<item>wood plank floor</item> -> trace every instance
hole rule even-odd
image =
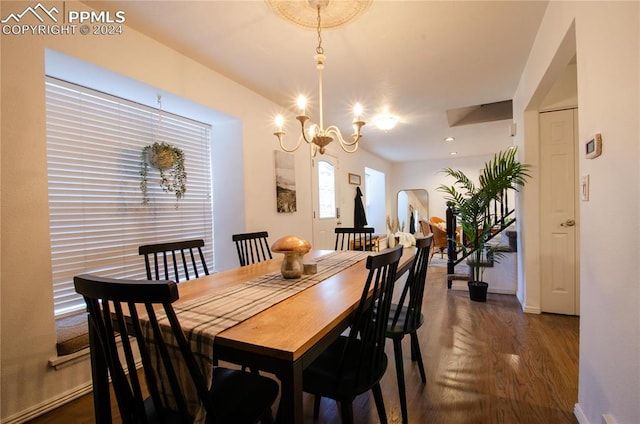
[[[417,367],[411,362],[408,337],[403,343],[409,415],[409,423],[453,424],[460,423],[551,424],[578,423],[573,414],[574,405],[577,401],[579,318],[551,314],[533,315],[523,313],[514,296],[489,294],[487,303],[470,302],[466,292],[446,290],[445,269],[430,266],[423,310],[426,323],[418,333],[428,380],[426,385],[422,385]],[[92,396],[87,395],[32,421],[33,424],[88,424],[93,422]],[[401,420],[392,347],[389,341],[387,348],[390,364],[382,383],[384,399],[390,423],[400,423]],[[355,423],[379,423],[371,394],[364,394],[354,401]],[[319,423],[339,423],[339,414],[334,401],[323,399]],[[305,423],[312,423],[313,398],[304,395]]]

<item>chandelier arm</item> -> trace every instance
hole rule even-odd
[[[354,140],[350,142],[346,141],[342,136],[340,130],[335,126],[331,126],[326,129],[325,134],[333,134],[338,141],[343,150],[348,153],[352,153],[356,151],[359,145],[358,142],[362,135],[354,135]],[[353,146],[353,150],[349,148]]]
[[[301,142],[301,138],[300,137],[294,147],[290,149],[286,147],[285,146],[283,140],[285,133],[281,131],[274,132],[274,134],[277,138],[278,138],[281,149],[286,152],[291,153],[295,151],[299,148]]]
[[[312,140],[308,140],[305,129],[305,123],[310,119],[309,116],[305,115],[300,115],[295,118],[300,122],[301,126],[301,138],[304,139],[307,144],[313,144]]]
[[[344,139],[338,127],[332,125],[332,126],[328,127],[325,132],[334,134],[336,138],[337,138],[341,145],[350,146],[356,145],[358,143],[362,136],[359,131],[351,136],[353,140],[349,141]]]
[[[359,146],[359,144],[354,144],[354,145],[353,149],[348,149],[345,145],[341,144],[340,144],[343,150],[347,153],[352,153],[356,152]]]

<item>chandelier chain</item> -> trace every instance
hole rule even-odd
[[[158,94],[157,96],[158,112],[157,126],[156,127],[153,135],[154,141],[158,141],[157,140],[163,121],[163,116],[162,111],[163,113],[162,104],[162,96]]]
[[[321,8],[319,4],[317,7],[318,14],[317,12],[317,25],[318,45],[315,52],[318,54],[324,54],[324,51],[322,46],[321,27],[321,14],[320,12]]]

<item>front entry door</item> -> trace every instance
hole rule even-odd
[[[541,222],[541,272],[542,286],[541,308],[543,312],[575,315],[579,315],[579,287],[577,229],[578,222],[576,202],[577,194],[577,174],[576,167],[577,141],[577,108],[558,111],[540,113],[540,140],[541,158],[540,162],[541,190],[540,218]]]
[[[334,249],[335,245],[335,236],[334,229],[341,224],[338,202],[338,163],[337,158],[326,154],[313,159],[312,181],[313,189],[313,247],[317,249]]]

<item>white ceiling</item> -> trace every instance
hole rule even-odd
[[[335,124],[346,134],[351,134],[351,105],[358,100],[364,104],[366,125],[360,147],[392,161],[410,161],[448,157],[450,151],[457,151],[460,157],[492,153],[511,145],[508,120],[450,128],[447,123],[446,110],[512,99],[548,1],[422,1],[374,0],[368,10],[354,21],[341,28],[322,30],[323,46],[327,57],[324,72],[324,125]],[[263,1],[128,1],[86,2],[98,10],[125,10],[127,25],[173,48],[270,99],[284,108],[295,110],[295,98],[301,91],[311,99],[307,114],[317,117],[317,73],[313,57],[317,43],[317,31],[298,26],[274,15]],[[386,133],[372,126],[371,117],[385,107],[402,118],[397,127]],[[457,137],[451,144],[442,141],[447,136]],[[297,128],[289,122],[290,138]],[[265,119],[269,117],[275,111],[265,111]]]

